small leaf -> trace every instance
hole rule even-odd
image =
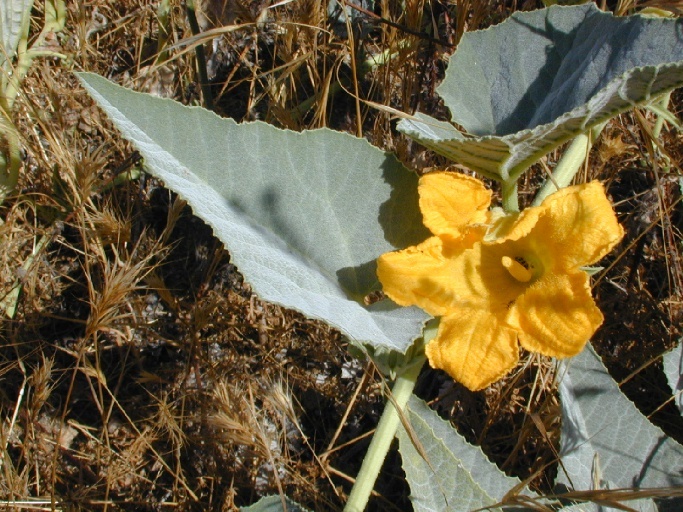
[[[239,508],[243,512],[308,512],[308,509],[303,508],[303,507],[285,496],[286,508],[285,510],[282,505],[282,500],[280,496],[274,495],[276,496],[269,496],[261,498],[257,503],[249,506]]]
[[[591,490],[597,487],[604,488],[652,488],[678,486],[683,485],[683,447],[670,438],[645,418],[622,392],[606,370],[599,357],[588,345],[580,355],[561,363],[560,395],[562,404],[561,461],[557,483],[578,490]],[[647,500],[642,503],[645,510],[649,505]]]
[[[407,415],[416,437],[422,445],[429,461],[424,460],[413,444],[410,437],[403,427],[398,429],[399,449],[403,462],[403,466],[411,491],[411,499],[415,511],[469,511],[493,505],[501,501],[505,494],[521,482],[516,479],[508,477],[487,459],[479,447],[471,445],[460,436],[449,423],[443,420],[421,400],[413,395],[408,402]]]
[[[327,129],[299,133],[279,129],[261,122],[240,124],[198,107],[186,107],[172,101],[127,90],[93,74],[79,74],[84,86],[127,139],[134,143],[144,157],[145,168],[188,202],[195,214],[212,227],[216,236],[226,245],[235,264],[260,298],[298,311],[311,318],[322,319],[356,341],[404,352],[420,334],[427,315],[417,308],[400,308],[386,300],[365,308],[362,297],[380,287],[375,272],[378,255],[422,241],[427,236],[418,207],[416,175],[405,168],[394,157],[370,145],[367,141]]]
[[[0,68],[6,72],[10,69],[6,64],[11,63],[16,53],[17,46],[21,37],[22,27],[28,20],[33,4],[33,0],[3,0],[0,4]]]
[[[677,346],[672,350],[664,354],[663,359],[663,369],[670,387],[674,395],[674,401],[680,413],[683,414],[683,340],[681,340]]]
[[[585,5],[566,7],[557,6],[531,12],[518,12],[502,23],[486,30],[466,33],[449,63],[444,81],[437,89],[451,111],[452,121],[462,126],[468,133],[461,133],[454,127],[423,114],[399,122],[399,129],[432,150],[492,178],[506,180],[515,179],[538,159],[563,143],[618,114],[683,84],[683,19],[655,19],[642,16],[617,17],[601,11],[592,2]]]

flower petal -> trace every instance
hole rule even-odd
[[[508,314],[508,324],[519,331],[519,342],[527,350],[555,357],[569,357],[578,354],[603,321],[603,316],[592,299],[588,276],[582,271],[565,274],[554,274],[546,275],[526,291],[518,300]]]
[[[378,259],[377,274],[385,293],[400,306],[414,305],[418,306],[433,316],[444,316],[461,307],[472,307],[498,311],[519,294],[519,288],[500,263],[500,257],[493,256],[492,260],[496,264],[487,264],[491,258],[490,251],[482,251],[482,244],[476,244],[471,249],[463,248],[463,244],[446,244],[438,237],[432,237],[421,244],[404,250],[385,254]]]
[[[383,286],[383,291],[396,303],[403,306],[417,305],[433,316],[440,316],[445,314],[450,310],[452,294],[448,293],[444,294],[443,286],[451,280],[448,261],[442,254],[442,241],[437,237],[432,237],[421,244],[399,251],[384,254],[378,258],[377,275]]]
[[[498,216],[491,224],[485,238],[486,243],[503,243],[507,241],[517,241],[527,236],[534,228],[543,213],[542,209],[538,207],[530,207],[519,213],[510,213],[503,216]]]
[[[426,354],[432,367],[445,370],[449,375],[469,389],[475,391],[485,387],[506,375],[515,365],[519,358],[516,332],[500,322],[498,318],[486,310],[470,308],[462,308],[441,319],[437,336],[426,347]]]
[[[474,178],[457,173],[436,171],[425,174],[420,178],[418,186],[419,202],[425,226],[435,235],[452,239],[460,238],[466,232],[466,228],[472,224],[486,223],[488,216],[487,211],[491,201],[491,192],[485,188],[482,182]]]
[[[573,269],[596,262],[610,252],[623,236],[624,232],[618,221],[601,183],[596,180],[590,183],[566,188],[551,195],[538,207],[545,210],[545,214],[541,216],[534,229],[533,237],[544,241],[548,252],[555,255],[556,264],[562,269]]]

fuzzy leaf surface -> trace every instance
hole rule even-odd
[[[81,82],[122,133],[144,156],[146,169],[189,203],[195,214],[206,222],[230,252],[232,260],[260,298],[298,311],[309,317],[324,320],[355,341],[404,352],[420,334],[427,315],[417,308],[400,308],[385,300],[368,308],[362,305],[363,296],[380,287],[375,274],[375,259],[382,253],[411,245],[427,237],[418,207],[416,176],[390,155],[351,135],[326,129],[300,133],[279,129],[261,122],[238,124],[199,107],[187,107],[172,101],[124,89],[94,74],[79,74]]]
[[[406,416],[417,438],[425,450],[429,464],[424,460],[413,444],[409,435],[402,426],[398,428],[399,449],[403,462],[403,466],[411,491],[411,500],[415,511],[469,511],[493,505],[501,501],[507,492],[520,483],[517,479],[508,477],[489,461],[478,446],[471,445],[447,422],[442,419],[420,399],[413,395],[408,403]]]
[[[560,374],[560,396],[562,404],[561,456],[562,464],[566,472],[559,468],[557,483],[578,490],[592,490],[598,481],[601,488],[657,488],[683,485],[683,447],[650,422],[621,391],[589,344],[581,354],[562,363]],[[670,509],[670,502],[661,509]],[[645,500],[645,510],[650,508]]]
[[[20,37],[22,25],[24,21],[30,14],[33,4],[33,0],[3,0],[0,4],[0,46],[0,66],[6,73],[9,69],[8,65],[15,56],[17,47]]]
[[[622,508],[610,507],[603,503],[601,505],[591,502],[581,502],[569,506],[565,506],[560,509],[563,512],[616,512],[619,510],[625,510]],[[655,504],[652,500],[638,500],[634,501],[631,500],[614,503],[623,506],[629,507],[629,510],[637,510],[640,512],[658,512],[657,506]]]
[[[285,500],[287,509],[283,509],[281,496],[267,496],[262,498],[255,504],[245,507],[239,508],[243,512],[308,512],[308,509],[303,508],[302,506],[286,497]]]
[[[683,414],[683,340],[681,340],[677,346],[672,350],[664,354],[663,359],[663,368],[669,385],[674,395],[674,401],[680,413]]]
[[[641,16],[617,17],[602,11],[591,2],[578,6],[557,6],[530,12],[517,12],[501,24],[482,31],[466,33],[450,59],[445,78],[437,90],[450,110],[453,122],[463,127],[466,133],[424,114],[399,122],[399,129],[425,146],[488,177],[505,180],[516,178],[538,159],[561,144],[618,114],[683,84],[683,19],[666,19]]]

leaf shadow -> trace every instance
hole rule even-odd
[[[423,242],[430,234],[423,224],[418,202],[417,181],[417,176],[399,163],[395,156],[388,154],[382,166],[382,179],[392,188],[389,197],[379,207],[376,220],[381,227],[386,242],[394,249],[400,249]],[[351,300],[361,303],[366,295],[382,288],[376,275],[376,258],[356,266],[340,268],[336,273],[338,281]],[[368,219],[369,223],[376,219]]]
[[[550,17],[550,12],[546,12],[545,25],[543,30],[515,16],[509,19],[509,23],[515,23],[522,26],[535,36],[532,40],[532,44],[541,44],[539,38],[546,41],[544,64],[537,72],[537,77],[526,86],[526,91],[520,98],[515,107],[508,115],[497,120],[494,135],[506,135],[533,128],[538,125],[554,120],[545,112],[552,106],[553,98],[556,94],[553,90],[556,83],[555,79],[561,69],[564,62],[564,58],[570,51],[575,39],[575,33],[578,29],[568,32],[558,28]],[[506,86],[502,82],[501,87]]]
[[[526,90],[510,113],[495,121],[495,135],[507,135],[553,122],[563,115],[587,103],[613,80],[636,67],[660,64],[650,51],[633,51],[634,41],[639,41],[648,34],[646,21],[638,17],[620,18],[590,8],[586,12],[584,18],[569,31],[561,27],[563,20],[558,11],[547,11],[543,29],[517,16],[510,17],[510,22],[519,24],[532,34],[530,44],[546,44],[544,65],[537,70],[536,78],[525,86]],[[498,87],[502,92],[507,82],[501,79]]]

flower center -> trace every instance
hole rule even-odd
[[[511,258],[508,256],[503,256],[501,260],[502,264],[513,278],[520,282],[525,283],[529,282],[533,276],[533,268],[523,257]]]

